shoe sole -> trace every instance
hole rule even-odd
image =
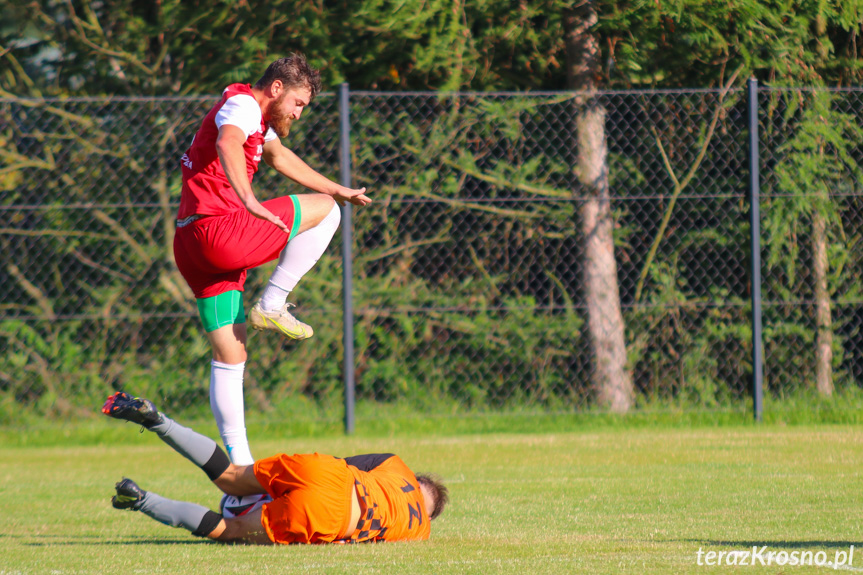
[[[115,405],[115,401],[118,397],[119,392],[118,392],[107,399],[102,408],[102,413],[112,418],[125,421],[139,425],[145,426],[158,424],[158,421],[148,422],[140,422],[129,417],[140,416],[142,415],[140,411],[129,406],[125,406],[114,410]]]
[[[115,489],[116,493],[111,500],[112,506],[116,509],[124,510],[127,509],[134,510],[135,505],[144,498],[137,493],[133,495],[120,492],[120,486],[128,480],[125,479],[115,484]],[[133,481],[129,480],[133,484],[138,487]]]
[[[111,499],[112,507],[116,509],[123,510],[129,509],[134,510],[134,505],[140,501],[138,498],[134,497],[115,495]]]

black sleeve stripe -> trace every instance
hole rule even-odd
[[[387,454],[366,454],[353,456],[345,458],[344,459],[348,465],[354,466],[362,471],[370,471],[377,467],[385,461],[394,456],[394,454],[389,453]]]
[[[201,468],[207,475],[211,481],[213,481],[223,474],[227,470],[231,463],[228,457],[221,448],[217,445],[210,459]]]
[[[222,515],[210,510],[208,510],[202,519],[201,523],[196,530],[192,532],[192,535],[199,537],[206,537],[217,527],[223,518]]]

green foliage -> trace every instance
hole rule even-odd
[[[303,50],[323,72],[326,86],[348,80],[354,89],[515,90],[562,89],[568,66],[561,18],[576,4],[568,0],[459,2],[403,0],[215,3],[45,0],[10,7],[0,28],[0,126],[2,204],[40,206],[15,235],[3,231],[0,246],[9,257],[1,277],[25,296],[2,309],[40,321],[5,321],[0,341],[10,367],[0,370],[1,388],[35,410],[69,412],[62,390],[74,390],[72,401],[89,402],[109,388],[129,385],[158,394],[176,405],[201,402],[205,393],[207,348],[197,326],[192,300],[170,260],[170,225],[177,196],[176,151],[185,148],[202,110],[153,102],[92,116],[64,107],[19,99],[28,96],[215,94],[228,82],[255,80],[270,60],[292,50]],[[366,96],[353,110],[357,184],[374,186],[375,208],[355,218],[361,303],[357,309],[360,395],[394,401],[503,407],[523,400],[547,407],[584,401],[591,391],[570,374],[584,372],[587,350],[578,299],[580,279],[569,270],[578,253],[571,119],[579,104],[568,94],[547,98],[480,98],[445,93],[416,107]],[[615,243],[623,277],[644,276],[644,289],[624,283],[631,363],[644,402],[669,399],[717,405],[742,397],[749,366],[745,269],[710,279],[698,267],[704,260],[744,261],[745,209],[733,200],[710,199],[696,204],[663,206],[669,227],[656,228],[653,216],[618,202]],[[738,85],[750,74],[773,85],[859,83],[855,38],[862,19],[859,2],[623,1],[594,2],[601,21],[592,31],[601,52],[600,87],[657,87]],[[851,201],[833,201],[807,191],[856,192],[859,127],[827,97],[795,95],[769,103],[767,137],[781,156],[764,211],[770,296],[789,301],[805,297],[807,224],[815,210],[828,219],[829,290],[838,300],[860,300],[859,224]],[[731,143],[711,143],[708,120],[715,114],[724,135],[740,101],[733,92],[723,103],[689,98],[616,110],[608,122],[627,126],[625,139],[656,144],[636,155],[621,146],[610,151],[609,178],[615,196],[689,193],[709,197],[740,188],[739,166],[718,161],[712,171],[691,161],[703,142],[714,159]],[[264,411],[296,395],[318,407],[339,403],[339,260],[324,258],[299,295],[323,342],[297,353],[275,341],[255,340],[249,378],[251,402]],[[766,309],[770,388],[778,394],[811,373],[812,313],[801,305]],[[318,123],[298,122],[294,141],[334,142],[338,131],[332,114]],[[834,362],[841,385],[854,385],[854,374],[841,371],[845,338],[856,337],[852,322],[835,321]],[[159,207],[92,209],[92,221],[82,222],[63,205],[76,202]],[[313,147],[302,157],[332,176],[330,151]],[[257,182],[281,195],[285,186],[264,174]],[[42,264],[35,247],[52,255],[52,262],[35,273],[21,272]],[[657,253],[649,258],[644,242],[656,241]],[[264,275],[255,275],[248,290],[255,293]],[[530,203],[497,203],[512,198],[531,198]],[[493,368],[476,365],[481,353]],[[714,214],[738,214],[731,223]],[[322,96],[315,106],[333,105]]]
[[[8,55],[4,88],[13,93],[31,92],[35,95],[111,94],[138,95],[217,93],[224,85],[234,82],[254,82],[272,59],[294,50],[309,52],[312,46],[323,47],[309,54],[313,65],[324,66],[332,45],[323,41],[330,35],[324,24],[335,22],[338,15],[334,12],[330,21],[321,18],[317,7],[309,3],[284,1],[220,2],[195,3],[172,0],[151,3],[126,0],[58,2],[44,0],[13,8],[0,37],[17,49]]]
[[[358,141],[370,143],[360,147],[358,175],[376,178],[379,166],[386,165],[385,177],[368,181],[382,192],[380,210],[366,218],[360,213],[353,223],[360,274],[358,289],[358,392],[361,397],[447,403],[453,400],[472,406],[498,407],[526,402],[549,406],[585,398],[587,385],[570,374],[580,348],[582,320],[570,298],[572,277],[563,285],[558,278],[561,267],[570,264],[562,252],[541,263],[544,282],[555,285],[544,302],[537,301],[533,287],[521,281],[538,262],[502,259],[501,245],[517,253],[532,246],[574,237],[573,205],[550,201],[500,207],[481,200],[509,196],[514,188],[542,198],[565,198],[570,195],[560,187],[569,169],[551,150],[531,150],[529,126],[567,101],[441,97],[423,122],[412,121],[408,109],[383,117],[359,113]]]
[[[672,401],[682,406],[695,404],[713,408],[733,404],[746,395],[743,387],[751,378],[751,335],[748,305],[727,293],[716,293],[709,297],[692,297],[690,288],[674,266],[663,263],[652,268],[650,305],[634,309],[626,318],[628,331],[631,335],[630,363],[636,366],[636,375],[645,394],[641,401],[647,406],[652,402]]]
[[[3,45],[11,45],[14,51],[6,53],[5,89],[13,93],[52,94],[162,94],[213,93],[229,82],[256,80],[270,59],[297,49],[308,54],[313,64],[323,68],[328,86],[346,80],[361,88],[459,89],[470,84],[476,88],[505,88],[513,82],[529,78],[532,86],[542,86],[561,66],[558,14],[567,3],[557,0],[514,6],[499,0],[467,3],[370,0],[362,2],[331,2],[324,5],[290,1],[191,3],[177,0],[155,3],[115,0],[100,3],[87,0],[65,3],[42,0],[27,6],[14,6],[0,31]]]
[[[737,71],[737,83],[750,74],[772,84],[795,85],[807,84],[859,83],[861,70],[854,37],[863,20],[859,2],[825,1],[802,2],[739,0],[719,3],[708,0],[676,0],[669,2],[602,2],[598,32],[609,48],[606,56],[616,64],[608,73],[609,82],[638,86],[692,87],[725,85]]]
[[[347,81],[356,89],[407,90],[514,90],[565,89],[568,61],[562,18],[579,4],[569,0],[545,0],[515,3],[505,0],[452,1],[446,0],[371,0],[318,3],[283,0],[197,3],[173,0],[151,3],[124,0],[59,2],[42,0],[9,6],[0,30],[0,43],[5,49],[0,64],[0,88],[17,95],[170,94],[212,94],[231,81],[254,82],[271,59],[299,49],[323,70],[325,86]],[[720,3],[707,0],[637,1],[603,0],[591,3],[600,20],[591,30],[601,53],[600,87],[700,87],[739,83],[751,73],[772,84],[859,84],[862,70],[855,42],[863,17],[859,1],[784,1],[732,0]]]
[[[450,96],[408,99],[369,94],[354,100],[354,160],[360,185],[373,185],[374,206],[354,212],[357,393],[360,400],[431,410],[592,409],[587,334],[574,258],[578,258],[577,203],[571,200],[571,158],[560,145],[565,126],[558,122],[577,106],[569,96],[534,98]],[[77,202],[119,204],[82,211],[61,209],[62,203],[28,213],[28,227],[1,237],[19,272],[1,271],[21,294],[6,310],[38,319],[8,319],[0,328],[0,346],[10,362],[2,371],[2,394],[32,412],[63,416],[101,401],[110,389],[125,388],[161,399],[168,407],[206,406],[209,350],[183,282],[171,264],[169,236],[163,229],[173,220],[177,178],[166,147],[153,150],[113,129],[120,112],[74,116],[64,124],[62,110],[43,108],[28,117],[55,129],[28,157],[43,159],[39,169],[19,170],[21,182],[3,201],[30,205],[66,193]],[[726,191],[741,185],[727,152],[739,136],[733,125],[721,119],[713,139],[705,137],[713,100],[689,95],[655,102],[654,123],[627,123],[627,146],[617,144],[610,176],[617,195],[643,198],[670,189],[668,167],[680,175],[690,170],[693,151],[708,142],[709,169],[696,171],[688,186],[697,201],[680,200],[648,271],[643,300],[624,309],[631,362],[642,410],[658,403],[726,408],[747,398],[751,367],[748,290],[745,283],[748,235],[744,204]],[[826,100],[823,110],[792,97],[793,111],[778,107],[767,139],[783,158],[764,210],[770,276],[769,297],[793,301],[801,295],[801,254],[792,249],[806,231],[800,224],[814,209],[806,194],[815,182],[832,189],[853,190],[847,175],[856,128]],[[315,345],[294,345],[253,334],[246,380],[250,411],[330,414],[342,404],[341,269],[337,241],[296,292],[300,316],[316,327]],[[770,392],[783,397],[806,385],[812,373],[813,320],[807,307],[767,307],[766,346]],[[854,204],[837,201],[822,204],[830,218],[830,283],[835,299],[852,301],[859,296],[859,244]],[[616,240],[620,256],[623,297],[629,301],[659,212],[636,212],[645,203],[620,202]],[[128,104],[129,127],[182,150],[195,127],[179,105],[146,102],[140,110]],[[334,173],[326,144],[336,134],[332,98],[324,97],[296,131],[299,154],[324,173]],[[856,386],[852,338],[857,338],[852,317],[834,321],[834,366],[838,389]],[[295,191],[265,168],[255,182],[263,197]],[[30,126],[14,122],[22,108],[9,107],[10,141],[27,142]],[[260,291],[270,267],[250,273],[247,301]],[[816,138],[830,139],[822,163],[809,159]],[[669,161],[642,150],[659,142]],[[77,136],[80,147],[53,146]],[[732,117],[739,108],[722,106],[723,118]],[[16,421],[14,409],[3,409],[2,417]],[[722,273],[712,273],[711,262],[722,262]],[[819,118],[830,113],[829,130]]]
[[[827,273],[826,277],[827,293],[832,302],[860,300],[861,291],[854,237],[848,237],[845,231],[847,225],[856,226],[856,209],[852,195],[858,191],[861,171],[854,154],[863,141],[863,133],[853,115],[838,111],[838,103],[831,93],[819,91],[810,93],[786,92],[787,108],[769,119],[771,123],[783,124],[783,129],[768,130],[768,136],[776,147],[775,178],[768,179],[763,211],[765,266],[769,280],[765,287],[765,299],[789,302],[808,302],[808,306],[792,305],[768,306],[766,310],[765,347],[771,367],[767,374],[769,386],[782,393],[790,391],[786,383],[793,374],[814,374],[814,353],[798,353],[802,349],[813,349],[815,342],[814,318],[810,308],[815,302],[813,252],[813,219],[816,215],[824,221],[826,228]],[[849,375],[840,369],[845,358],[842,333],[848,333],[848,319],[839,314],[830,328],[836,335],[832,343],[834,376],[842,386],[850,384]],[[779,138],[794,134],[784,141]]]
[[[779,197],[769,200],[764,229],[769,233],[767,266],[776,266],[781,261],[787,272],[788,287],[798,283],[796,266],[800,255],[800,246],[797,240],[804,233],[798,225],[814,212],[819,212],[834,229],[841,225],[840,204],[830,199],[830,194],[840,195],[855,191],[862,172],[852,154],[852,150],[863,143],[863,133],[853,115],[839,112],[831,105],[832,99],[828,92],[815,92],[797,122],[794,137],[776,150],[782,160],[777,166],[775,192]],[[845,246],[834,243],[831,261],[833,269],[841,271],[848,256]]]

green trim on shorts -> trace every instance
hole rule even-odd
[[[236,289],[212,297],[197,299],[197,306],[206,334],[227,325],[246,323],[242,300],[242,293]]]
[[[288,241],[290,241],[296,236],[301,224],[302,215],[301,214],[301,207],[299,199],[297,195],[290,195],[294,208],[294,213],[293,222]]]

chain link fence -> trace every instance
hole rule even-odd
[[[346,366],[342,338],[342,252],[338,234],[325,256],[292,293],[299,318],[315,327],[315,339],[294,345],[269,334],[251,335],[246,380],[247,417],[341,418],[344,370],[353,370],[359,417],[387,417],[387,413],[456,413],[498,411],[604,411],[603,385],[622,393],[617,412],[671,406],[688,409],[739,408],[751,400],[753,380],[747,95],[743,89],[586,93],[466,94],[353,92],[350,96],[350,147],[353,183],[368,188],[373,205],[352,210],[352,236],[354,358]],[[0,286],[0,423],[13,423],[27,413],[65,417],[93,407],[113,388],[151,395],[168,408],[206,412],[210,353],[189,291],[173,263],[172,244],[180,184],[179,159],[214,98],[0,100]],[[860,235],[863,202],[859,187],[861,90],[764,89],[759,92],[764,379],[766,395],[778,397],[856,388],[863,372]],[[285,142],[313,167],[336,180],[339,173],[339,98],[322,93]],[[303,191],[263,165],[254,183],[259,199]],[[257,298],[272,269],[250,271],[246,307]],[[624,355],[617,372],[609,371],[607,350],[621,343]]]

